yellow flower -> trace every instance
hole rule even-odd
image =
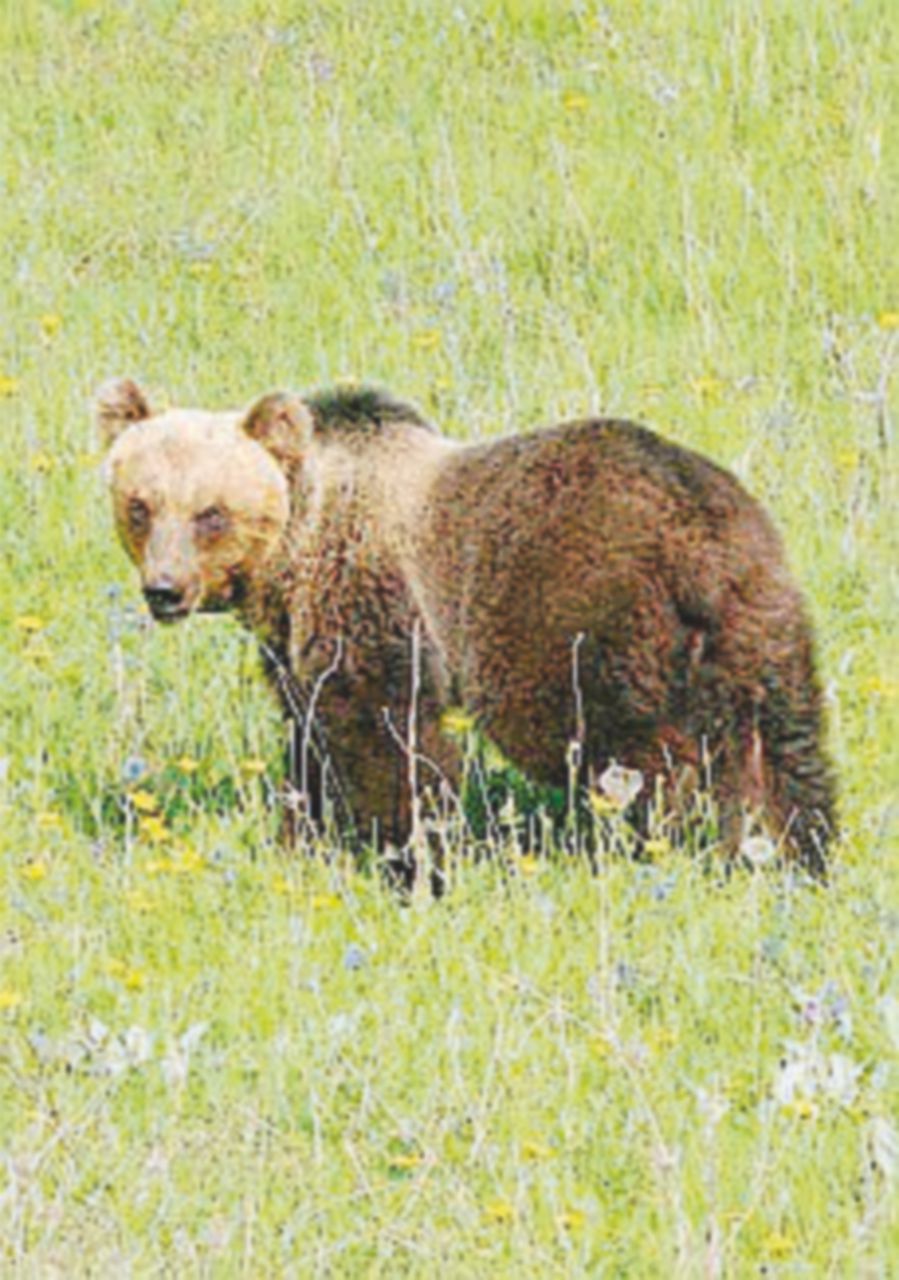
[[[129,968],[122,977],[123,984],[127,990],[136,991],[142,990],[146,984],[146,976],[143,971],[135,968]]]
[[[48,474],[56,467],[56,458],[52,455],[45,451],[36,451],[31,458],[31,466],[33,470],[39,474]]]
[[[503,1201],[495,1201],[485,1207],[484,1213],[484,1217],[487,1222],[500,1225],[507,1225],[513,1222],[515,1217],[515,1210],[511,1205]]]
[[[793,1240],[783,1232],[773,1231],[766,1238],[763,1245],[764,1253],[773,1260],[784,1260],[791,1256],[795,1247]]]
[[[125,895],[125,900],[128,907],[132,910],[141,913],[148,913],[156,909],[156,904],[150,896],[141,890],[130,890]]]
[[[531,876],[536,874],[541,870],[543,865],[539,859],[531,855],[523,855],[518,858],[517,863],[518,868],[521,874],[525,876]]]
[[[0,375],[0,398],[6,398],[14,396],[19,388],[19,380],[13,376],[7,375]]]
[[[46,878],[48,872],[48,868],[45,862],[41,860],[36,860],[25,864],[21,869],[21,874],[24,879],[33,882],[38,882]]]
[[[185,846],[180,852],[174,868],[179,874],[190,874],[204,869],[206,865],[204,858],[196,850],[189,846]]]
[[[605,1036],[597,1035],[591,1038],[590,1044],[596,1056],[600,1058],[607,1058],[612,1054],[613,1046]]]
[[[310,902],[311,907],[315,910],[328,910],[341,906],[341,901],[340,897],[334,894],[316,894],[311,897]]]
[[[6,989],[0,989],[0,1012],[8,1012],[16,1009],[22,1004],[24,998],[20,992],[8,988]]]
[[[112,958],[106,962],[105,969],[108,975],[121,983],[127,990],[140,990],[146,985],[146,977],[143,971],[117,958]]]
[[[678,1041],[678,1036],[677,1032],[670,1028],[664,1027],[659,1027],[652,1030],[647,1037],[647,1041],[650,1048],[659,1052],[663,1052],[667,1049],[674,1047]]]
[[[152,859],[146,863],[144,868],[148,875],[156,875],[174,872],[176,869],[176,863],[171,857],[161,857],[160,858]]]
[[[148,815],[154,815],[158,813],[159,807],[159,803],[156,797],[148,791],[143,789],[139,789],[130,793],[130,801],[134,808],[139,814]]]
[[[804,1097],[799,1097],[784,1106],[784,1111],[792,1115],[801,1120],[809,1120],[814,1118],[818,1113],[818,1109],[815,1103],[809,1099]]]
[[[35,822],[38,828],[43,830],[58,829],[62,827],[63,823],[62,818],[60,814],[52,811],[45,811],[37,814]]]
[[[690,386],[694,393],[701,399],[714,399],[719,395],[725,384],[721,379],[708,375],[703,375],[692,380]]]
[[[553,1157],[556,1153],[554,1149],[546,1144],[538,1141],[527,1141],[522,1144],[521,1151],[522,1157],[526,1160],[538,1161]]]
[[[572,91],[564,94],[562,100],[564,109],[568,112],[574,114],[583,112],[588,108],[590,100],[588,96],[582,93]]]
[[[390,1157],[389,1163],[390,1169],[401,1170],[411,1170],[420,1166],[424,1161],[424,1157],[416,1153],[407,1153],[405,1154],[398,1154]]]
[[[434,329],[427,329],[413,335],[411,340],[413,347],[423,351],[429,351],[434,350],[440,346],[441,342],[441,336],[439,331]]]
[[[887,310],[878,314],[877,319],[877,324],[881,329],[889,331],[899,329],[899,311],[891,310]]]
[[[139,824],[139,833],[150,841],[156,843],[162,842],[169,838],[170,834],[163,819],[157,816],[147,816],[141,818]]]
[[[257,758],[250,758],[241,762],[239,767],[241,773],[248,777],[259,776],[265,772],[266,768],[266,764],[264,760]]]
[[[660,837],[646,840],[643,847],[645,854],[650,858],[663,857],[671,853],[671,843],[666,837]]]
[[[39,320],[40,326],[45,336],[51,338],[57,334],[62,324],[62,319],[58,314],[52,313],[44,313]]]
[[[199,762],[195,759],[189,756],[183,756],[175,762],[176,768],[182,773],[186,775],[190,775],[196,772],[199,768]]]
[[[461,708],[453,707],[443,712],[440,721],[440,728],[442,732],[451,736],[462,736],[475,728],[474,718]]]
[[[592,809],[596,816],[601,817],[608,817],[619,813],[621,806],[608,797],[601,794],[595,790],[591,790],[589,794],[589,802]]]
[[[18,630],[27,635],[31,635],[43,629],[46,624],[44,620],[39,616],[35,615],[23,615],[15,618],[15,625]]]
[[[559,1228],[564,1231],[574,1232],[582,1229],[585,1222],[585,1216],[583,1212],[579,1210],[569,1210],[559,1215],[556,1219],[556,1223]]]
[[[452,386],[452,382],[449,378],[442,376],[434,378],[433,383],[434,390],[441,393],[449,391]]]

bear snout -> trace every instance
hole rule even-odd
[[[190,611],[190,607],[187,601],[185,588],[181,586],[168,577],[162,577],[145,584],[143,589],[145,598],[153,616],[157,621],[172,622],[187,616]]]

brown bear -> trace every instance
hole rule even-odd
[[[291,776],[314,816],[320,809],[323,767],[359,834],[401,848],[409,837],[416,787],[437,778],[454,785],[461,769],[458,744],[440,728],[446,708],[463,707],[505,755],[536,781],[565,785],[574,759],[587,783],[613,762],[639,772],[643,785],[633,812],[687,777],[708,784],[719,803],[724,844],[735,850],[749,813],[762,818],[782,849],[822,876],[833,819],[832,781],[822,746],[821,701],[809,621],[771,521],[731,474],[704,458],[628,421],[591,419],[485,443],[461,444],[443,436],[414,409],[366,386],[306,395],[270,394],[245,412],[154,411],[137,385],[125,380],[102,388],[97,413],[110,447],[107,463],[120,539],[140,571],[149,609],[163,623],[199,610],[232,609],[260,639],[265,665],[292,725]]]

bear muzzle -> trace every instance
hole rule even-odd
[[[152,581],[145,583],[143,588],[144,596],[155,620],[166,623],[171,623],[187,617],[192,610],[192,603],[185,588],[169,577],[160,577]]]

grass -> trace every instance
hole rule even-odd
[[[383,5],[29,0],[0,10],[4,70],[0,222],[6,302],[0,321],[0,638],[0,1062],[0,1268],[20,1275],[327,1275],[882,1276],[899,1269],[895,794],[897,780],[895,378],[898,351],[896,19],[887,3],[592,5],[531,0]],[[276,780],[279,728],[246,637],[214,618],[174,633],[152,629],[112,533],[87,401],[102,379],[131,372],[179,403],[244,404],[269,389],[365,375],[418,402],[454,435],[482,437],[595,410],[641,418],[732,467],[774,512],[817,623],[844,827],[828,892],[788,874],[712,874],[675,850],[642,867],[612,859],[597,876],[575,862],[521,859],[508,839],[489,863],[462,866],[448,899],[405,906],[343,856],[293,863],[278,851],[268,795]]]

